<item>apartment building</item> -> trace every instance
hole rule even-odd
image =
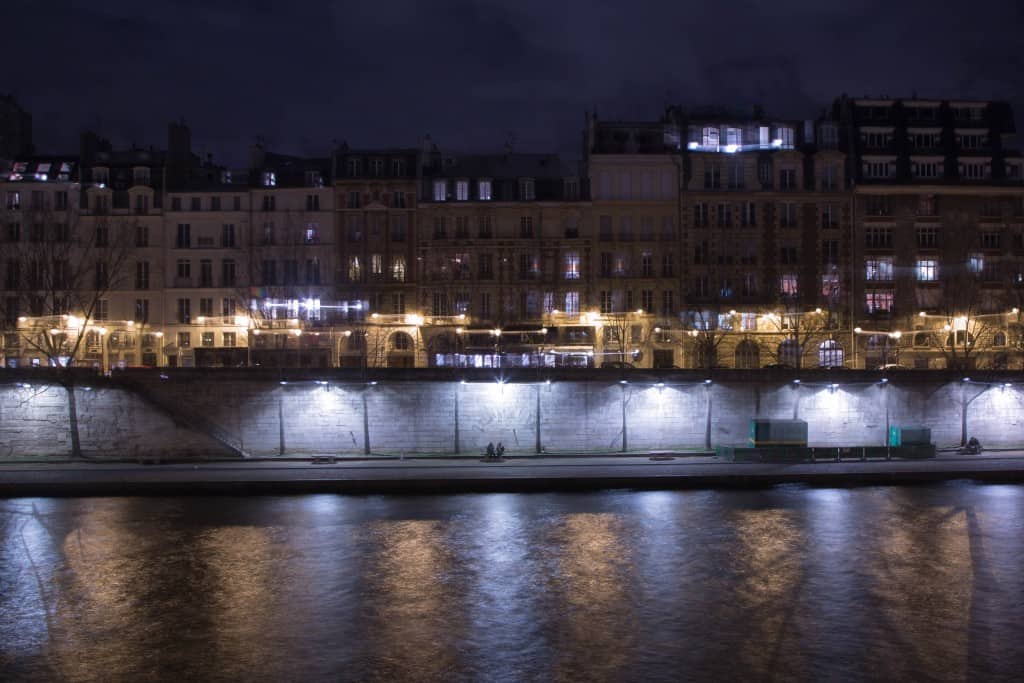
[[[427,366],[503,367],[588,365],[593,362],[592,325],[585,319],[588,296],[589,241],[586,235],[589,213],[586,190],[578,171],[555,155],[516,153],[509,146],[497,154],[438,154],[425,170],[420,189],[417,250],[419,280],[418,301],[425,318],[433,323],[424,340]]]
[[[887,97],[854,99],[842,97],[833,104],[834,119],[841,124],[841,144],[847,152],[848,170],[854,179],[855,237],[859,270],[854,297],[858,314],[857,347],[865,367],[894,363],[917,368],[962,367],[1020,367],[1021,330],[1019,313],[1024,289],[1024,159],[1012,148],[1015,125],[1007,103]]]
[[[339,365],[346,367],[383,366],[392,367],[416,367],[424,364],[422,341],[419,334],[420,311],[416,302],[417,264],[416,259],[418,190],[423,166],[437,150],[428,137],[420,148],[354,149],[344,144],[334,153],[334,192],[339,230],[338,251],[340,316],[347,324],[339,352]]]
[[[193,154],[189,128],[182,122],[169,124],[166,148],[119,148],[89,132],[74,156],[16,156],[0,165],[0,303],[3,307],[3,364],[8,367],[74,362],[107,370],[129,366],[560,367],[872,367],[895,364],[918,368],[1022,367],[1024,359],[1024,158],[1013,149],[1013,115],[1006,103],[910,98],[843,98],[814,120],[786,120],[720,109],[670,107],[656,120],[618,121],[586,116],[581,164],[507,148],[495,153],[454,153],[425,138],[418,147],[359,149],[343,144],[321,158],[282,155],[254,145],[246,168],[232,171]]]
[[[775,121],[762,117],[739,117],[727,111],[668,109],[660,122],[602,122],[591,118],[588,124],[588,165],[594,197],[597,311],[601,316],[606,350],[624,361],[651,367],[758,367],[768,363],[843,365],[842,327],[850,328],[846,295],[851,285],[849,207],[842,153],[838,151],[837,127],[829,121]]]

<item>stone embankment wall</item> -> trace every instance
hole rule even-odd
[[[1024,447],[1024,385],[1015,386],[1019,373],[964,380],[954,375],[908,372],[883,382],[874,373],[801,373],[799,379],[766,372],[721,371],[707,384],[705,374],[682,371],[663,373],[584,371],[555,376],[507,374],[500,383],[492,372],[457,375],[427,372],[378,372],[371,377],[341,373],[319,374],[224,371],[130,372],[79,383],[76,389],[83,452],[96,455],[130,457],[232,457],[323,454],[480,453],[488,442],[502,442],[511,453],[697,449],[746,442],[751,417],[800,418],[808,421],[810,445],[829,446],[883,445],[888,425],[928,425],[938,447],[958,445],[965,413],[968,433],[978,437],[986,447]],[[39,376],[0,374],[0,456],[68,455],[70,442],[66,390]]]

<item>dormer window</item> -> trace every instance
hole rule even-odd
[[[482,179],[478,181],[478,199],[482,201],[490,201],[492,198],[492,181],[489,179]]]
[[[264,187],[276,187],[277,180],[276,179],[276,173],[272,171],[265,171],[263,174],[262,183]]]
[[[305,176],[305,183],[307,187],[313,187],[318,188],[323,186],[323,177],[320,171],[312,170],[314,171],[306,171]]]
[[[384,163],[383,159],[371,159],[371,172],[373,176],[379,176],[383,175]]]
[[[776,140],[773,140],[773,146],[785,149],[792,149],[794,146],[794,130],[792,127],[784,126],[778,128]]]
[[[953,108],[954,118],[959,121],[976,121],[982,119],[982,108],[975,106],[954,106]]]
[[[535,198],[535,188],[534,179],[530,178],[523,178],[519,180],[519,199],[523,201],[533,201]]]
[[[957,143],[964,149],[981,149],[987,146],[988,141],[986,132],[982,130],[965,130],[956,130],[956,135]]]
[[[133,169],[133,184],[137,186],[148,186],[150,183],[150,169],[147,167],[137,167]]]
[[[232,178],[231,171],[227,170],[223,170],[220,175],[220,179],[221,183],[226,185],[231,184]]]
[[[393,159],[391,162],[391,173],[393,176],[400,177],[405,175],[405,161],[402,159]]]
[[[351,158],[347,160],[347,166],[348,176],[353,177],[361,176],[362,168],[361,159],[355,158]]]
[[[40,181],[44,181],[48,180],[51,164],[43,162],[38,164],[36,170],[35,175],[35,179]]]
[[[109,170],[105,167],[94,167],[92,170],[92,178],[93,182],[101,186],[104,186],[109,183]]]
[[[9,181],[19,181],[23,179],[25,173],[26,173],[28,164],[24,162],[17,162],[13,164],[11,173],[9,175]]]
[[[58,179],[62,181],[70,180],[70,177],[72,168],[70,163],[65,162],[61,163],[59,175]]]
[[[469,198],[469,181],[467,180],[461,179],[456,181],[455,185],[456,191],[456,201],[467,201]]]
[[[433,201],[440,202],[446,201],[447,197],[447,180],[435,180],[433,183]]]
[[[568,178],[564,180],[564,199],[569,200],[574,200],[579,198],[579,182],[577,178]]]
[[[704,127],[702,131],[702,147],[707,148],[717,148],[719,145],[719,131],[717,127]]]
[[[835,123],[828,122],[819,124],[818,133],[818,146],[823,149],[834,149],[838,147],[838,129]]]

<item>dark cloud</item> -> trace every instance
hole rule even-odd
[[[0,8],[6,66],[0,89],[14,92],[35,115],[38,144],[47,151],[74,150],[82,127],[95,127],[120,143],[163,144],[167,121],[183,117],[192,124],[195,145],[233,163],[243,163],[247,146],[259,135],[282,152],[322,153],[337,139],[356,145],[414,145],[425,132],[448,149],[498,148],[511,132],[520,148],[577,153],[583,111],[596,106],[603,117],[644,119],[657,116],[666,103],[717,104],[746,109],[757,102],[781,117],[813,117],[841,93],[1009,99],[1021,111],[1022,62],[1017,47],[1024,11],[1015,0],[978,0],[949,7],[920,0],[737,0],[729,4],[689,1],[602,4],[589,1],[410,0],[281,2],[212,0],[95,0],[6,0]]]

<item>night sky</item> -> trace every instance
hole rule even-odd
[[[376,0],[361,2],[314,0],[232,2],[225,0],[0,0],[4,61],[0,92],[12,92],[32,114],[39,152],[77,151],[78,132],[91,127],[120,145],[165,145],[167,121],[183,117],[192,127],[194,149],[231,165],[245,164],[248,146],[260,135],[277,152],[325,155],[335,139],[356,146],[415,146],[426,132],[445,150],[499,149],[511,133],[518,151],[554,151],[577,157],[584,111],[596,106],[601,118],[654,119],[667,103],[731,105],[746,111],[756,102],[778,117],[813,118],[839,94],[1008,99],[1022,121],[1024,1],[978,0],[942,3],[931,0],[753,0],[596,3],[589,0]]]

